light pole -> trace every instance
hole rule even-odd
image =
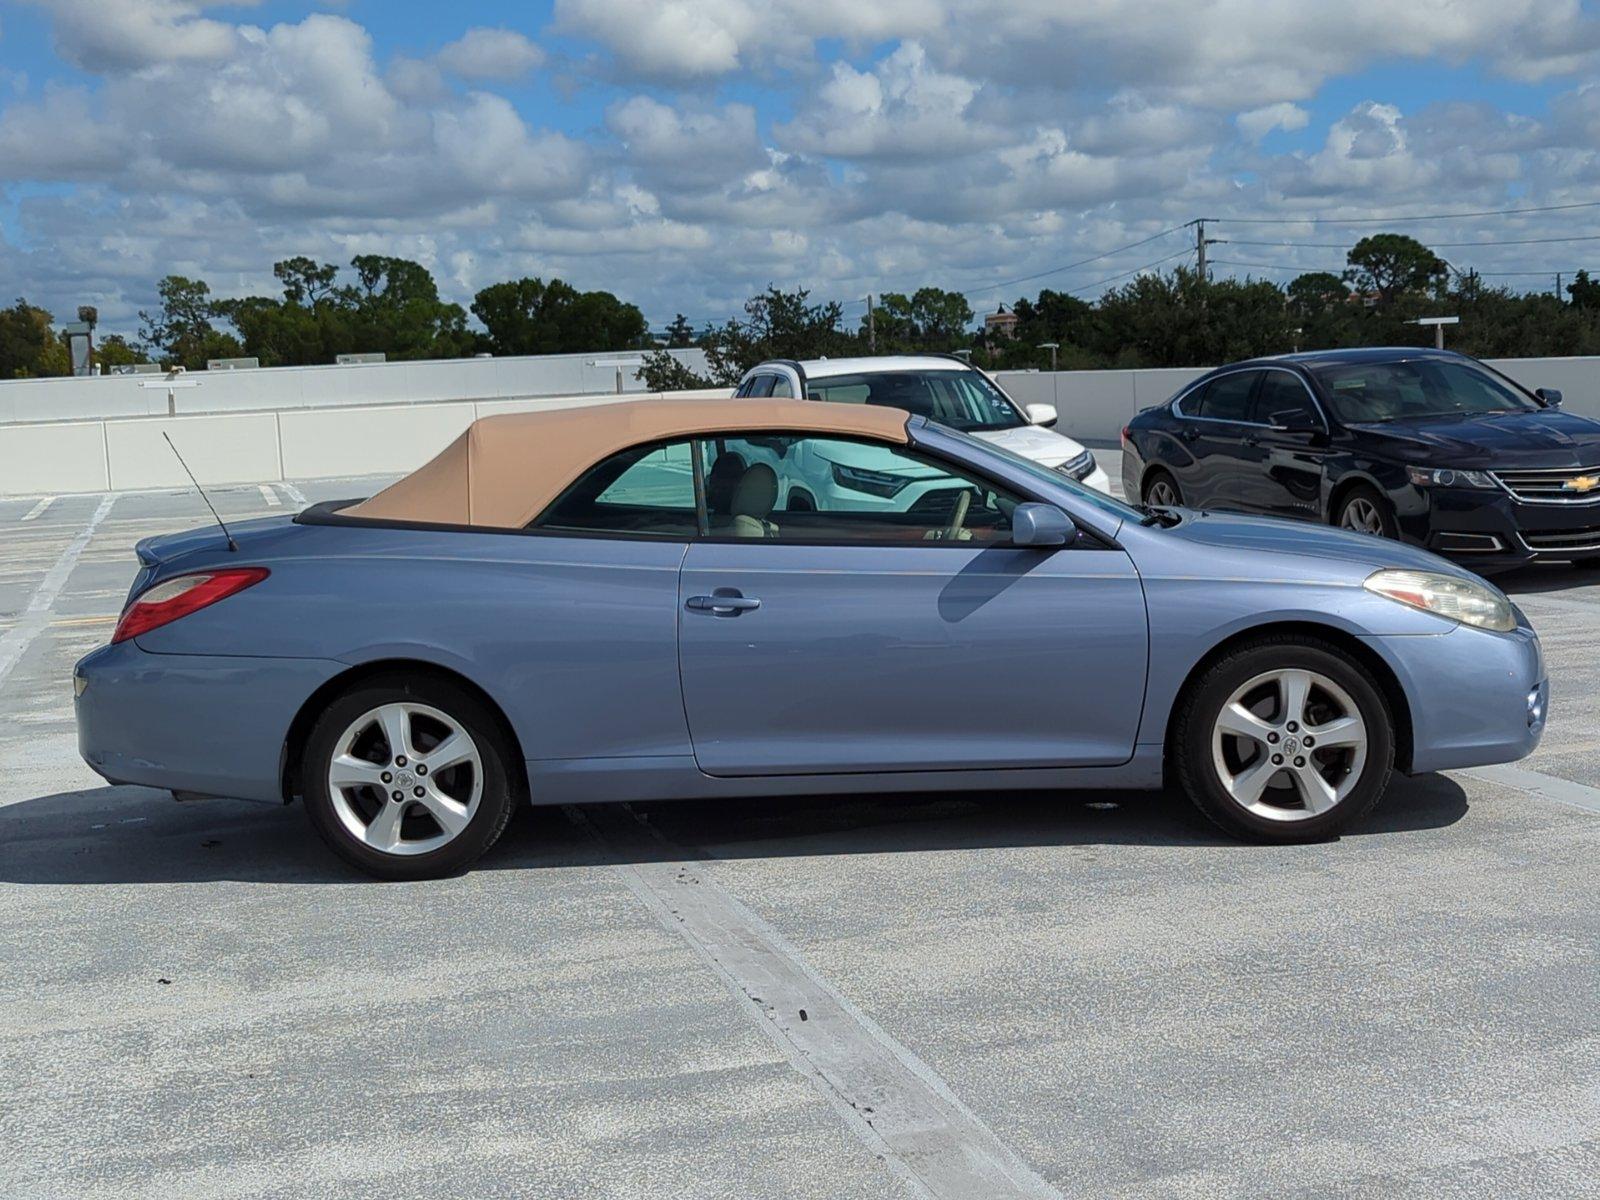
[[[1443,317],[1425,317],[1409,322],[1421,326],[1433,326],[1435,334],[1435,349],[1444,350],[1444,326],[1459,324],[1460,320],[1459,316],[1445,316]]]
[[[1059,347],[1059,343],[1054,341],[1039,344],[1038,348],[1044,349],[1048,349],[1050,352],[1051,365],[1050,369],[1053,374],[1057,371],[1057,354]]]

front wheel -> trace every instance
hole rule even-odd
[[[1247,838],[1278,842],[1318,840],[1338,833],[1370,811],[1385,791],[1393,766],[1395,730],[1387,703],[1366,670],[1330,644],[1295,638],[1267,638],[1235,650],[1210,668],[1185,695],[1174,731],[1172,754],[1179,782],[1198,808],[1225,831]]]
[[[393,677],[358,686],[332,702],[317,721],[307,741],[302,772],[306,809],[317,832],[337,855],[372,876],[394,880],[434,879],[463,869],[492,847],[508,823],[514,802],[507,766],[510,759],[496,718],[475,695],[445,680]]]
[[[1397,537],[1397,530],[1393,515],[1387,503],[1375,489],[1362,485],[1352,488],[1342,499],[1335,514],[1334,523],[1342,529],[1393,539]]]

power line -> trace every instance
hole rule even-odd
[[[1078,288],[1069,290],[1068,294],[1075,295],[1081,292],[1090,291],[1127,277],[1139,274],[1156,266],[1161,265],[1175,258],[1195,254],[1195,247],[1186,246],[1181,250],[1136,268]]]
[[[1492,247],[1592,241],[1600,241],[1600,235],[1574,235],[1569,236],[1520,239],[1502,239],[1455,242],[1428,242],[1429,249],[1444,248]],[[1327,249],[1337,250],[1348,249],[1346,245],[1329,243],[1278,242],[1235,239],[1230,239],[1230,244],[1255,247]]]
[[[1299,217],[1207,217],[1207,221],[1240,224],[1300,224],[1323,225],[1389,224],[1497,216],[1505,216],[1593,208],[1600,207],[1600,200],[1564,204],[1467,212],[1351,218],[1303,216]]]
[[[1129,250],[1143,246],[1189,227],[1194,222],[1188,222],[1164,230],[1135,242],[1112,249],[1075,262],[1051,268],[1028,275],[1000,281],[978,288],[962,290],[959,294],[970,297],[1007,287],[1079,268]]]

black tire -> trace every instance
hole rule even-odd
[[[1393,540],[1398,537],[1398,530],[1393,512],[1387,500],[1374,488],[1364,483],[1351,488],[1342,495],[1332,517],[1332,524],[1340,528],[1349,528],[1346,520],[1357,512],[1364,514],[1369,512],[1376,521],[1377,528],[1360,530]]]
[[[807,490],[798,488],[791,490],[786,501],[786,512],[817,512],[815,500]]]
[[[1234,649],[1212,665],[1184,691],[1172,730],[1169,754],[1177,782],[1202,813],[1227,833],[1249,840],[1283,843],[1323,840],[1336,835],[1371,812],[1386,790],[1393,768],[1395,739],[1394,718],[1381,690],[1364,667],[1334,645],[1308,638],[1287,635],[1263,637]],[[1236,691],[1263,674],[1284,670],[1305,670],[1327,677],[1351,698],[1367,730],[1365,759],[1353,787],[1325,812],[1285,820],[1259,815],[1235,800],[1223,783],[1213,756],[1213,734],[1222,709]],[[1291,787],[1280,793],[1290,801],[1296,794]],[[1338,770],[1338,761],[1332,760],[1328,769]]]
[[[1166,470],[1158,469],[1149,473],[1144,482],[1141,500],[1147,506],[1157,505],[1169,507],[1180,506],[1184,503],[1181,490],[1175,478]],[[1157,501],[1152,494],[1158,490],[1158,484],[1164,484],[1171,492],[1172,499]]]
[[[440,878],[463,870],[490,849],[505,831],[521,790],[513,787],[507,766],[514,761],[500,718],[474,694],[449,680],[425,676],[393,675],[368,680],[332,701],[315,723],[306,742],[301,775],[305,805],[314,829],[336,855],[369,875],[386,880],[416,880]],[[482,784],[476,809],[462,830],[438,849],[406,855],[386,853],[364,843],[343,823],[330,792],[329,773],[335,748],[347,730],[365,714],[386,704],[415,703],[440,711],[471,736],[481,762]]]

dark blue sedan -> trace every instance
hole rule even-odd
[[[1312,352],[1237,363],[1209,373],[1164,404],[1138,414],[1123,432],[1124,493],[1155,506],[1189,506],[1296,517],[1410,542],[1471,563],[1478,570],[1549,560],[1600,560],[1600,421],[1560,411],[1559,392],[1530,392],[1474,359],[1444,351],[1390,348]]]

